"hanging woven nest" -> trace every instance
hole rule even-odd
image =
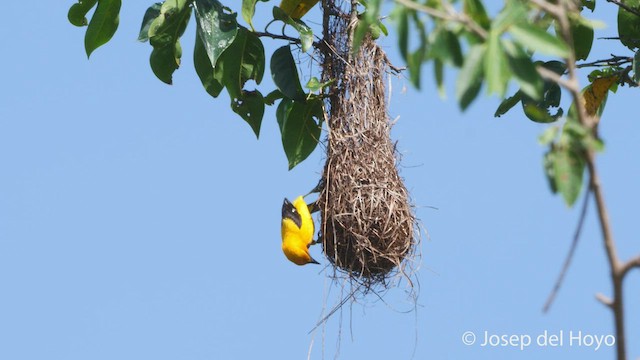
[[[386,279],[396,270],[406,274],[403,266],[415,252],[417,240],[416,221],[414,217],[407,190],[397,170],[398,160],[395,145],[390,139],[391,121],[387,110],[385,80],[388,75],[389,63],[382,49],[367,35],[363,41],[357,54],[351,54],[351,36],[357,15],[354,3],[337,0],[329,0],[324,2],[325,20],[324,26],[326,50],[324,54],[323,77],[325,81],[333,79],[335,84],[328,94],[328,130],[326,162],[323,174],[324,185],[318,201],[321,212],[321,236],[325,255],[338,271],[365,286],[365,291],[379,284],[386,284]]]

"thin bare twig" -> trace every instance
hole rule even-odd
[[[553,4],[544,0],[530,0],[531,2],[545,12],[554,17],[558,19],[564,14],[565,14],[561,5],[557,4]]]
[[[608,59],[604,59],[598,60],[591,62],[579,64],[577,66],[578,68],[589,67],[613,66],[620,66],[629,63],[633,61],[633,57],[622,56],[618,56],[611,54],[612,57]]]
[[[561,286],[565,276],[568,271],[570,265],[579,241],[584,222],[587,212],[590,196],[590,191],[587,191],[585,195],[579,219],[569,251],[565,259],[565,261],[554,286],[545,303],[543,309],[544,313],[548,312]]]
[[[612,308],[612,305],[613,303],[611,299],[605,295],[601,293],[597,293],[595,296],[597,300],[601,302],[604,305],[609,308]]]
[[[608,0],[606,1],[614,4],[635,15],[640,17],[640,12],[630,7],[619,0]]]
[[[275,39],[280,39],[290,41],[290,42],[300,44],[301,40],[297,38],[292,37],[285,35],[276,34],[268,32],[254,32],[255,35],[259,37],[267,37]]]

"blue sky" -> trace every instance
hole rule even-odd
[[[613,348],[569,344],[569,331],[601,336],[613,333],[611,314],[593,296],[599,292],[610,294],[607,265],[592,206],[574,262],[550,314],[540,312],[567,250],[579,215],[549,193],[541,162],[543,151],[536,138],[546,127],[526,120],[517,110],[497,120],[492,114],[500,100],[484,97],[462,115],[453,98],[454,74],[448,74],[448,100],[438,98],[426,67],[424,90],[416,93],[405,79],[394,79],[390,113],[400,118],[392,133],[403,156],[400,169],[428,235],[422,240],[417,311],[402,288],[387,292],[383,302],[372,296],[346,308],[311,335],[308,331],[339,298],[319,248],[311,249],[323,266],[297,267],[286,260],[280,249],[280,208],[284,197],[292,198],[315,186],[323,166],[322,150],[289,172],[273,110],[268,108],[258,142],[247,124],[230,111],[226,94],[214,100],[203,91],[191,64],[194,22],[185,33],[183,65],[175,74],[173,87],[156,80],[148,65],[150,47],[135,40],[147,2],[124,2],[120,28],[111,42],[86,59],[83,47],[84,30],[69,25],[65,16],[70,3],[44,2],[28,7],[18,1],[5,4],[3,55],[0,60],[4,72],[0,98],[0,359],[232,359],[269,358],[290,359],[319,358],[420,359],[613,359]],[[608,147],[597,159],[620,253],[623,260],[638,253],[636,204],[640,201],[640,164],[635,157],[639,125],[634,104],[635,91],[625,87],[609,99],[600,129]],[[460,339],[465,331],[474,331],[480,342],[485,333],[530,335],[564,333],[564,346],[526,348],[465,346]],[[638,271],[628,277],[626,287],[629,358],[640,357],[640,320]],[[593,60],[624,51],[600,40],[592,53]],[[615,6],[601,1],[596,17],[612,23]],[[382,42],[392,58],[398,60],[395,42],[391,38]],[[600,36],[617,36],[616,28],[608,27]]]

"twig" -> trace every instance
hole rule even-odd
[[[621,266],[621,271],[623,276],[625,276],[630,270],[634,268],[639,268],[640,270],[640,255],[637,256],[629,260]]]
[[[597,60],[592,62],[579,64],[577,66],[578,68],[589,67],[613,66],[619,66],[633,61],[633,58],[624,56],[618,56],[611,54],[612,57],[608,59]]]
[[[268,32],[254,32],[255,35],[259,37],[268,37],[274,39],[278,39],[285,40],[298,44],[302,43],[301,42],[301,40],[297,38],[292,37],[285,35],[276,34]],[[316,46],[315,42],[313,46]]]
[[[605,0],[608,2],[612,3],[633,14],[640,17],[640,12],[630,7],[619,0]]]
[[[568,271],[570,265],[579,241],[581,232],[582,231],[587,212],[591,192],[587,191],[585,195],[579,219],[570,248],[555,284],[544,305],[543,310],[544,313],[548,312],[561,286],[565,276]]]
[[[553,4],[548,2],[544,0],[531,0],[531,3],[535,4],[537,6],[542,10],[548,13],[554,17],[558,19],[563,15],[565,14],[561,5]]]
[[[439,19],[460,23],[466,26],[468,30],[477,35],[483,39],[488,39],[488,32],[465,14],[456,12],[451,9],[447,12],[444,12],[421,4],[410,0],[395,0],[395,2],[409,8],[426,14]]]
[[[595,296],[597,300],[601,302],[601,303],[609,308],[611,308],[613,303],[611,299],[605,295],[601,293],[597,293]]]
[[[539,65],[535,67],[539,75],[541,75],[544,79],[553,81],[554,82],[568,90],[572,91],[574,89],[578,90],[578,85],[575,81],[571,81],[572,79],[567,80],[563,78],[555,72],[544,67]]]

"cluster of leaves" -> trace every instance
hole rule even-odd
[[[583,186],[583,174],[585,170],[585,154],[587,150],[600,150],[603,146],[593,130],[583,128],[578,121],[574,107],[565,112],[561,106],[562,91],[558,83],[542,77],[539,70],[551,71],[560,77],[567,72],[566,60],[572,51],[576,61],[586,60],[591,51],[596,23],[585,19],[581,14],[571,14],[569,18],[572,44],[567,44],[562,37],[555,19],[531,2],[519,0],[508,1],[496,17],[490,17],[481,0],[462,0],[457,10],[453,5],[458,1],[425,0],[421,2],[405,0],[398,1],[391,16],[396,22],[400,53],[408,65],[410,81],[420,88],[422,64],[433,62],[434,78],[438,88],[442,93],[446,66],[458,68],[455,93],[461,109],[465,110],[478,97],[484,85],[488,94],[494,94],[504,99],[494,115],[500,117],[520,103],[525,116],[534,122],[549,123],[564,119],[564,126],[553,126],[541,136],[541,143],[549,147],[544,159],[544,168],[553,192],[559,192],[569,206],[573,205]],[[593,72],[589,78],[590,84],[582,90],[582,98],[589,116],[600,118],[609,90],[614,91],[623,74],[629,74],[628,70],[606,64],[608,68]],[[640,57],[636,49],[640,46],[640,17],[620,7],[618,24],[621,42],[635,52],[632,72],[633,82],[637,83]],[[595,10],[596,0],[581,0],[581,12]],[[382,0],[370,0],[368,11],[376,15],[382,4]],[[358,27],[366,28],[376,18],[364,17]],[[505,97],[513,79],[518,88],[515,94]],[[640,8],[640,0],[624,2],[635,9]],[[534,60],[537,54],[556,60]]]
[[[569,206],[574,203],[583,185],[585,149],[597,150],[603,146],[593,129],[585,129],[577,122],[575,109],[565,112],[561,106],[562,91],[558,84],[541,76],[541,69],[563,77],[567,70],[566,61],[570,54],[578,61],[588,59],[594,39],[594,22],[588,21],[580,14],[570,14],[572,45],[563,41],[554,18],[528,0],[509,0],[497,15],[490,17],[481,0],[424,0],[397,0],[391,17],[395,22],[400,53],[408,66],[410,80],[415,87],[420,88],[423,64],[432,62],[437,88],[443,92],[445,66],[459,69],[454,93],[463,111],[480,95],[482,88],[504,99],[494,114],[500,117],[520,103],[526,117],[535,122],[548,124],[564,119],[564,126],[553,126],[541,136],[541,142],[549,148],[543,162],[552,190],[561,194]],[[139,39],[150,43],[153,48],[150,59],[151,68],[158,79],[170,84],[175,70],[179,67],[182,55],[180,41],[193,12],[197,25],[194,55],[195,68],[205,90],[215,99],[225,88],[231,100],[231,108],[247,122],[258,137],[266,105],[278,103],[276,114],[290,168],[304,160],[317,146],[324,116],[322,96],[324,85],[314,78],[307,84],[308,93],[303,90],[291,49],[292,45],[306,52],[314,46],[312,31],[306,24],[278,7],[273,7],[273,20],[282,22],[298,33],[298,38],[256,32],[253,19],[257,3],[269,0],[242,0],[241,14],[248,27],[238,24],[237,14],[216,0],[166,0],[150,7],[144,16]],[[640,0],[628,0],[619,9],[618,20],[619,41],[633,52],[632,57],[617,57],[621,62],[599,64],[605,68],[592,73],[582,95],[589,116],[599,117],[603,110],[609,90],[614,91],[618,83],[637,85],[640,77]],[[79,0],[69,11],[69,21],[76,26],[86,26],[85,47],[88,55],[111,38],[117,28],[121,0]],[[354,36],[354,52],[367,32],[375,37],[388,32],[380,17],[384,0],[359,0],[361,12]],[[264,95],[258,88],[249,88],[249,84],[260,85],[265,71],[265,51],[261,39],[263,35],[283,39],[290,43],[275,50],[271,56],[269,67],[276,89]],[[581,0],[581,11],[595,11],[596,0]],[[506,96],[513,79],[518,89],[514,95]],[[90,22],[85,15],[95,7]],[[545,56],[544,60],[534,60],[537,55]],[[314,0],[304,6],[313,6]]]
[[[567,118],[563,126],[553,126],[549,128],[541,135],[539,140],[541,144],[549,147],[544,157],[544,168],[552,193],[560,193],[568,206],[572,206],[580,195],[583,187],[583,175],[585,171],[585,160],[587,151],[600,151],[604,150],[604,145],[597,135],[597,127],[589,130],[578,121],[575,105],[571,105]],[[619,79],[619,69],[596,70],[589,76],[590,83],[581,93],[587,116],[598,122],[605,108],[608,92],[616,92]]]
[[[197,25],[193,58],[195,69],[206,92],[216,99],[225,88],[231,101],[230,108],[249,124],[256,136],[259,136],[266,105],[273,105],[278,102],[276,114],[281,133],[283,146],[291,169],[310,155],[318,144],[324,117],[322,96],[318,95],[326,84],[321,84],[314,77],[307,86],[308,94],[301,86],[298,70],[291,51],[291,46],[298,46],[305,53],[313,46],[313,32],[302,20],[292,18],[279,7],[273,7],[273,21],[280,21],[296,30],[300,38],[280,37],[289,43],[274,51],[270,59],[270,72],[276,88],[265,95],[257,88],[249,88],[249,84],[260,85],[266,68],[265,50],[260,36],[275,37],[271,34],[255,32],[252,20],[257,3],[264,0],[243,0],[241,13],[249,28],[238,24],[236,13],[216,0],[167,0],[150,6],[144,15],[138,39],[143,42],[148,41],[153,48],[150,57],[150,66],[156,77],[165,83],[171,84],[174,72],[180,67],[182,56],[181,39],[193,14]],[[88,57],[96,49],[110,40],[118,27],[121,0],[79,0],[69,10],[68,19],[75,26],[88,26],[85,35],[85,47]],[[95,7],[89,22],[85,16]]]

